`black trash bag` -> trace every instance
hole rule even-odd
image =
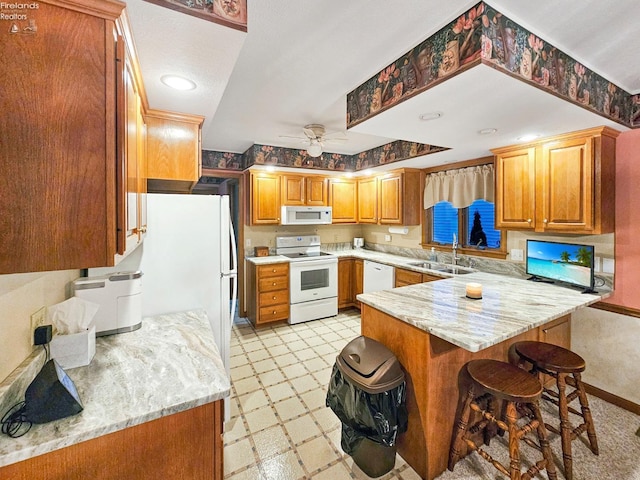
[[[330,407],[342,423],[342,449],[351,456],[365,437],[376,443],[389,447],[395,446],[397,435],[407,430],[407,412],[405,404],[406,386],[404,380],[400,385],[382,393],[372,394],[366,392],[346,379],[334,363],[326,400],[326,406]]]

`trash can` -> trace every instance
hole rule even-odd
[[[343,450],[352,457],[361,470],[371,477],[380,477],[394,468],[397,447],[396,442],[398,434],[405,432],[407,428],[407,413],[405,404],[406,386],[404,373],[395,355],[382,344],[368,337],[360,336],[348,343],[337,357],[332,372],[326,400],[326,405],[332,409],[342,423],[341,445]]]

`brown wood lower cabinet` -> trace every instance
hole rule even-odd
[[[395,268],[395,286],[396,288],[404,286],[440,280],[443,278],[437,276],[426,274],[405,269],[401,268]]]
[[[398,437],[398,452],[413,469],[424,479],[431,480],[446,471],[452,430],[455,418],[458,396],[458,373],[464,364],[472,359],[488,358],[506,361],[509,346],[517,341],[530,340],[541,340],[543,335],[550,335],[567,328],[571,315],[566,316],[474,353],[454,345],[365,304],[362,309],[361,328],[362,334],[379,341],[389,348],[397,357],[406,373],[407,388],[406,399],[408,414],[408,431]],[[569,348],[567,341],[561,340],[564,348]],[[563,335],[558,335],[555,339],[561,339]]]
[[[258,325],[271,322],[285,320],[289,317],[290,310],[289,289],[289,263],[285,262],[262,265],[257,265],[248,261],[247,276],[247,316],[254,325]]]
[[[223,400],[218,401],[134,426],[0,468],[0,478],[15,480],[115,480],[129,479],[142,480],[183,480],[218,480],[223,478],[223,445],[222,441],[223,419]]]
[[[354,258],[340,258],[338,261],[338,308],[343,308],[355,305],[354,304],[353,288],[354,266]]]

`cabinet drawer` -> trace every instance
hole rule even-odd
[[[276,291],[260,293],[259,298],[259,303],[260,307],[269,306],[280,304],[289,304],[289,299],[288,290],[280,290]]]
[[[289,303],[285,304],[281,304],[270,306],[262,307],[260,308],[259,323],[288,319],[289,315]]]
[[[289,285],[289,280],[288,276],[279,276],[281,277],[276,277],[260,278],[258,284],[259,282],[259,293],[268,292],[278,290],[284,290],[288,291]]]
[[[274,277],[279,276],[288,275],[288,271],[289,267],[288,263],[281,263],[277,264],[265,265],[258,266],[258,275],[260,279],[267,277]]]

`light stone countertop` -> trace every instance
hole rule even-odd
[[[27,434],[16,439],[0,434],[0,467],[87,440],[222,399],[230,394],[230,382],[219,354],[205,310],[194,311],[144,318],[140,329],[133,332],[96,338],[96,355],[90,365],[67,370],[78,391],[84,410],[77,415],[45,424],[34,425]],[[44,362],[44,355],[38,350],[0,385],[0,405],[4,404],[2,395],[10,389],[10,382],[21,383],[19,400],[24,400],[24,391]],[[2,415],[7,408],[3,407]]]
[[[507,276],[478,272],[442,280],[358,295],[357,300],[471,352],[477,352],[608,297],[610,292],[599,294],[583,294],[578,289],[534,282]],[[465,288],[468,282],[482,283],[482,300],[473,300],[466,297]]]
[[[269,255],[271,256],[257,257],[246,257],[246,260],[256,265],[265,265],[269,264],[285,262],[289,262],[291,260],[287,257],[282,255]]]

